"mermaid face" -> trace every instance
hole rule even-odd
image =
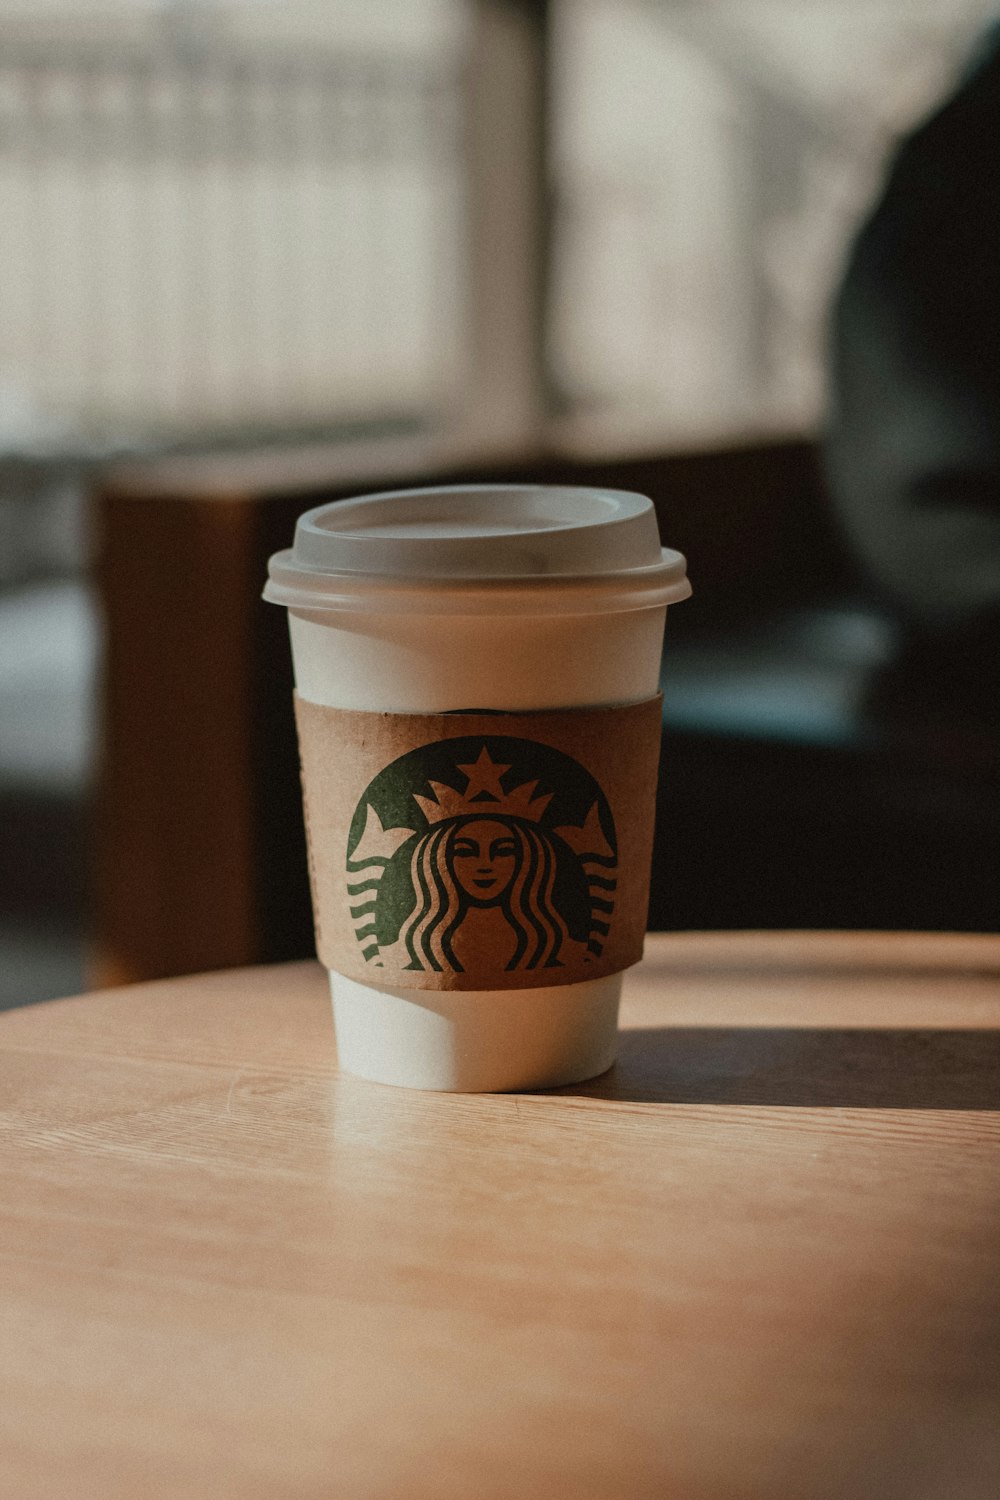
[[[517,861],[517,842],[510,829],[498,820],[477,819],[461,827],[456,834],[449,852],[455,881],[473,902],[480,905],[492,904],[499,899],[513,878]]]

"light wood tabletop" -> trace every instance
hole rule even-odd
[[[514,1500],[997,1500],[1000,1482],[1000,937],[772,933],[656,936],[627,982],[621,1062],[591,1084],[535,1095],[449,1096],[388,1089],[337,1073],[324,975],[311,964],[233,971],[88,995],[0,1016],[0,1119],[4,1134],[0,1310],[0,1492],[14,1500]]]

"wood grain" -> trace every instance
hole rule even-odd
[[[992,1500],[1000,1490],[1000,1127],[997,1116],[1000,940],[989,936],[767,934],[657,936],[628,982],[621,1063],[586,1087],[530,1096],[445,1096],[386,1089],[337,1074],[323,975],[309,963],[165,981],[12,1012],[0,1018],[2,1173],[1,1490],[19,1500],[325,1500],[330,1497],[742,1500]]]

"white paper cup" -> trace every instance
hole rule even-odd
[[[622,492],[528,486],[447,488],[376,495],[322,507],[299,518],[295,548],[272,559],[265,597],[288,606],[296,688],[302,699],[336,708],[401,713],[596,707],[641,702],[657,693],[665,609],[690,593],[682,555],[661,548],[651,501]],[[550,1087],[576,1082],[606,1070],[615,1058],[621,973],[568,985],[492,991],[434,991],[371,985],[330,971],[339,1059],[345,1070],[379,1082],[427,1089],[478,1092]]]

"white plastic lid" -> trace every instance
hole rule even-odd
[[[293,547],[271,557],[264,599],[299,610],[349,610],[493,613],[527,609],[556,612],[650,608],[679,601],[691,594],[683,555],[661,547],[653,505],[647,497],[627,492],[578,487],[481,485],[387,492],[323,505],[303,514],[297,522]]]

